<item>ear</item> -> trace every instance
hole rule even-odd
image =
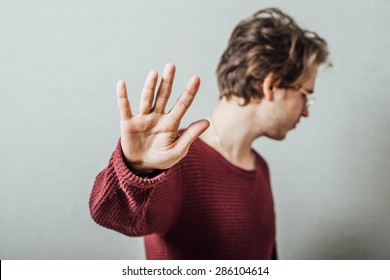
[[[273,73],[269,73],[265,78],[262,84],[262,89],[264,96],[265,99],[268,100],[272,101],[273,99],[273,89],[274,75]]]

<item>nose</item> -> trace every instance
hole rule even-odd
[[[309,115],[309,110],[307,105],[305,104],[304,104],[301,114],[301,116],[306,117],[310,116]]]

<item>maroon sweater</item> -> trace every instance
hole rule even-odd
[[[90,211],[93,219],[99,224],[129,236],[144,236],[147,259],[275,259],[275,216],[268,169],[266,162],[256,152],[256,170],[248,171],[232,165],[213,149],[198,138],[191,146],[186,157],[174,166],[151,178],[142,178],[133,173],[126,165],[123,159],[120,142],[113,154],[108,165],[96,178],[90,198]]]

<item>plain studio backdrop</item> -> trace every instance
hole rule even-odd
[[[295,18],[300,25],[317,32],[328,41],[334,67],[320,72],[315,90],[316,102],[310,110],[310,117],[304,120],[281,142],[263,138],[255,142],[255,147],[269,162],[277,216],[277,238],[280,259],[390,259],[390,141],[389,79],[390,67],[389,50],[390,2],[385,0],[367,1],[339,0],[243,1],[200,0],[106,1],[30,1],[0,0],[0,259],[141,259],[145,257],[142,238],[131,238],[99,226],[91,219],[88,206],[89,195],[96,175],[106,166],[119,138],[119,114],[116,106],[115,87],[117,80],[126,79],[133,109],[136,113],[143,83],[148,71],[154,69],[161,73],[166,62],[176,63],[177,73],[171,103],[175,102],[191,75],[199,75],[202,80],[200,91],[182,123],[183,127],[196,120],[208,116],[218,101],[218,90],[215,75],[216,66],[235,25],[258,10],[270,6],[278,7]]]

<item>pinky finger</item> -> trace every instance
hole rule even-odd
[[[131,118],[132,117],[132,113],[130,103],[128,99],[126,86],[125,81],[121,80],[119,81],[118,81],[116,90],[117,94],[117,102],[120,114],[121,120],[126,120]]]

